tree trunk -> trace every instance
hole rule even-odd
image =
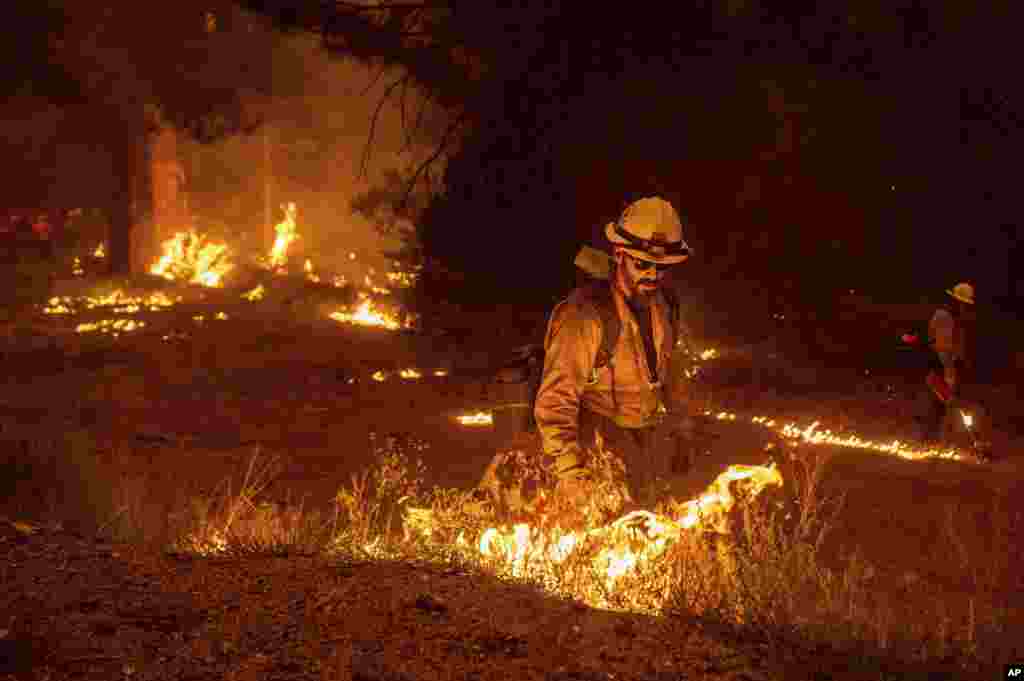
[[[108,206],[110,228],[108,260],[110,275],[126,275],[132,271],[132,233],[137,219],[136,210],[136,200],[138,196],[138,183],[145,151],[145,120],[141,107],[137,116],[125,116],[121,118],[120,134],[112,143],[114,175],[114,190]]]
[[[160,255],[161,244],[172,237],[175,233],[188,229],[191,221],[187,211],[184,192],[185,174],[184,167],[178,157],[177,141],[178,137],[176,129],[172,125],[161,124],[147,139],[149,151],[149,162],[148,167],[152,184],[152,215],[151,224],[145,235],[139,235],[139,247],[144,256],[144,262],[150,262]]]

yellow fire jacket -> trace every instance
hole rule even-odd
[[[647,358],[636,320],[617,287],[613,287],[614,305],[623,325],[609,365],[598,369],[594,367],[601,342],[602,324],[599,314],[587,301],[574,293],[556,306],[551,315],[545,339],[545,363],[534,412],[545,454],[556,457],[558,471],[572,469],[580,463],[579,422],[580,410],[585,409],[607,417],[623,428],[643,428],[656,425],[665,414],[683,411],[687,402],[688,382],[685,372],[689,362],[687,335],[681,322],[672,328],[670,313],[663,295],[658,293],[652,303],[652,330],[657,353],[656,382],[651,384]]]

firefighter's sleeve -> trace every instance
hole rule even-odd
[[[666,379],[666,388],[665,392],[666,408],[670,414],[686,415],[694,405],[698,397],[695,380],[698,367],[695,357],[695,351],[692,345],[692,337],[686,325],[680,320],[677,324],[674,335],[675,343],[669,358],[669,373]]]
[[[600,321],[586,307],[564,301],[552,313],[545,341],[545,362],[534,413],[544,453],[555,458],[555,471],[560,476],[572,476],[582,463],[578,429],[581,398],[595,362],[600,342]]]

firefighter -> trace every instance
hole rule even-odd
[[[584,503],[594,488],[587,468],[585,451],[594,445],[599,433],[605,447],[619,456],[626,468],[627,485],[634,505],[648,506],[655,501],[659,481],[668,475],[675,441],[656,428],[670,414],[686,413],[684,377],[673,369],[677,347],[686,347],[675,298],[664,284],[667,269],[687,260],[692,252],[683,238],[683,227],[677,212],[668,201],[656,197],[642,199],[629,205],[617,221],[607,225],[605,232],[614,249],[609,277],[577,288],[551,312],[544,344],[544,366],[534,412],[544,454],[553,461],[558,496]]]
[[[952,302],[935,310],[929,324],[929,350],[933,353],[921,417],[921,440],[929,444],[936,444],[942,439],[944,422],[949,400],[961,396],[963,386],[970,383],[973,377],[974,361],[971,345],[970,332],[975,295],[973,286],[968,283],[960,283],[946,291]]]

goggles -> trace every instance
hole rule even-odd
[[[663,272],[671,268],[673,264],[656,263],[638,258],[632,254],[626,253],[626,254],[632,261],[635,267],[638,271],[645,272],[650,271],[652,268],[659,272]]]

